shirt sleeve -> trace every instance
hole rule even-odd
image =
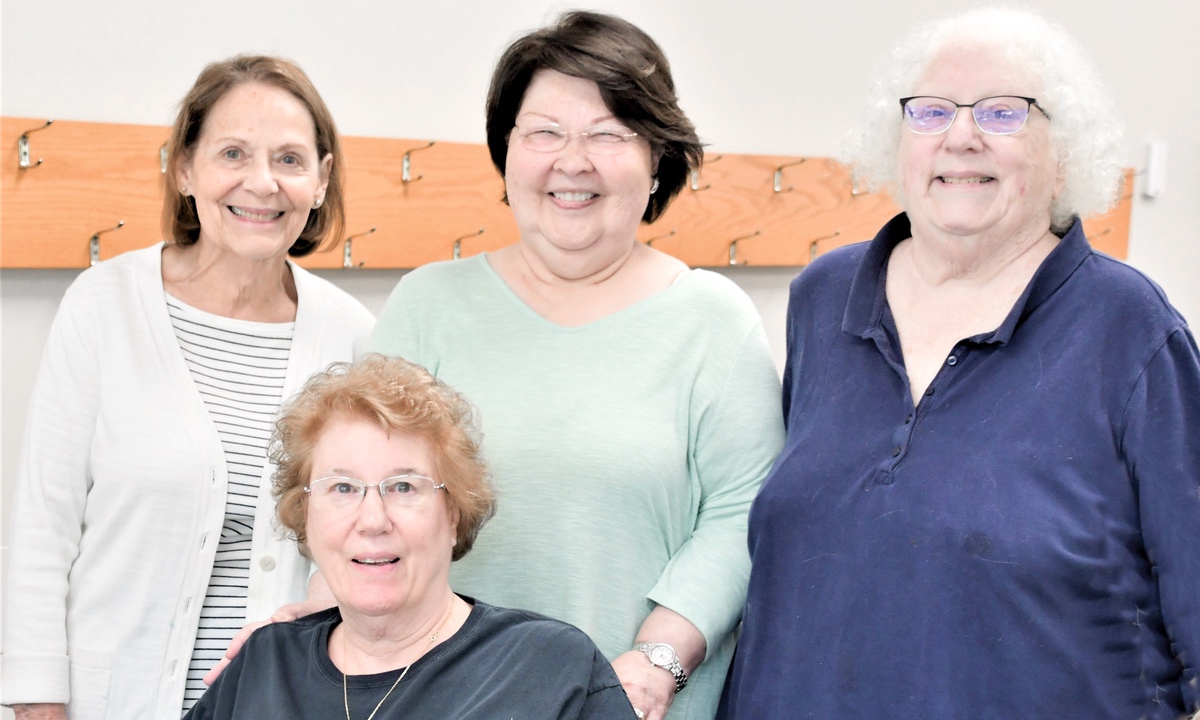
[[[1143,371],[1125,409],[1122,447],[1137,489],[1144,544],[1158,583],[1161,608],[1171,651],[1183,670],[1180,680],[1182,699],[1189,715],[1200,710],[1200,591],[1200,552],[1196,551],[1200,527],[1200,357],[1193,337],[1184,327],[1171,334]]]
[[[406,282],[402,279],[390,295],[376,323],[366,348],[367,352],[372,352],[401,357],[417,363],[421,362],[416,332],[412,321],[416,315],[408,306]]]
[[[85,505],[91,484],[88,466],[100,401],[97,332],[92,309],[96,300],[81,290],[78,282],[68,291],[51,328],[31,398],[14,497],[4,607],[3,703],[68,703],[70,670],[66,621],[69,573],[79,551]]]
[[[744,605],[750,565],[747,543],[747,518],[752,500],[782,447],[784,436],[780,406],[780,383],[761,323],[757,323],[745,338],[721,390],[699,418],[691,451],[702,492],[693,536],[676,552],[648,596],[650,600],[682,615],[700,630],[706,639],[708,656],[716,652],[738,621]]]

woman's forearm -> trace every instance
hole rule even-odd
[[[705,657],[707,648],[705,637],[697,627],[681,615],[663,606],[657,606],[642,624],[634,642],[650,642],[665,643],[672,646],[685,673],[690,675]]]

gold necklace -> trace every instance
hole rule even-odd
[[[419,657],[407,666],[368,716],[367,720],[372,720],[383,704],[411,668]],[[453,596],[445,616],[431,635],[427,644],[426,651],[433,645],[442,629],[452,613]],[[347,676],[343,670],[343,695],[346,720],[351,720],[348,702]],[[343,630],[342,640],[343,650],[343,664],[348,664],[348,656],[346,650],[346,631]]]

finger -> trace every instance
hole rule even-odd
[[[294,606],[285,606],[280,608],[269,617],[269,622],[275,623],[278,622],[289,622],[302,616],[301,613],[295,612],[290,609]]]
[[[230,662],[230,658],[228,656],[223,658],[204,676],[203,681],[206,686],[211,686],[216,680],[224,669]]]
[[[271,623],[273,621],[260,621],[248,624],[238,631],[232,639],[228,648],[225,654],[225,658],[230,659],[236,656],[246,641],[253,632],[259,628]]]
[[[239,652],[250,635],[257,629],[273,621],[268,620],[248,624],[238,631],[231,640],[230,644],[221,660],[204,676],[203,681],[207,686],[211,686],[224,669]]]

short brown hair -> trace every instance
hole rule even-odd
[[[470,549],[482,526],[495,512],[495,494],[488,468],[483,459],[475,409],[464,397],[419,366],[399,358],[370,353],[353,363],[334,363],[325,371],[314,375],[286,408],[277,422],[270,455],[276,466],[273,487],[279,521],[302,543],[306,543],[307,495],[304,490],[312,478],[312,451],[325,428],[334,420],[350,417],[378,422],[385,430],[407,432],[426,438],[433,448],[438,482],[445,484],[449,505],[458,517],[457,532],[452,561],[462,558]]]
[[[492,161],[501,175],[505,176],[508,141],[525,94],[537,70],[547,69],[595,82],[609,111],[648,142],[660,159],[656,173],[660,187],[651,195],[642,220],[650,224],[659,218],[687,181],[691,170],[700,168],[704,151],[693,126],[679,106],[668,62],[660,47],[647,34],[629,22],[615,16],[585,11],[563,13],[556,23],[519,38],[504,52],[493,74],[486,104],[487,141]]]
[[[239,55],[226,60],[209,64],[201,73],[181,104],[167,143],[167,168],[163,175],[165,184],[164,203],[161,221],[163,235],[168,240],[184,247],[193,244],[199,239],[200,223],[193,198],[181,195],[176,175],[180,165],[193,155],[207,116],[214,105],[232,89],[245,83],[260,83],[290,92],[307,108],[314,123],[318,161],[331,154],[333,159],[323,202],[319,208],[311,210],[306,224],[299,237],[287,252],[296,258],[310,254],[326,239],[337,240],[344,232],[345,223],[343,166],[344,162],[337,131],[331,114],[307,75],[293,62],[278,57],[255,55]]]

